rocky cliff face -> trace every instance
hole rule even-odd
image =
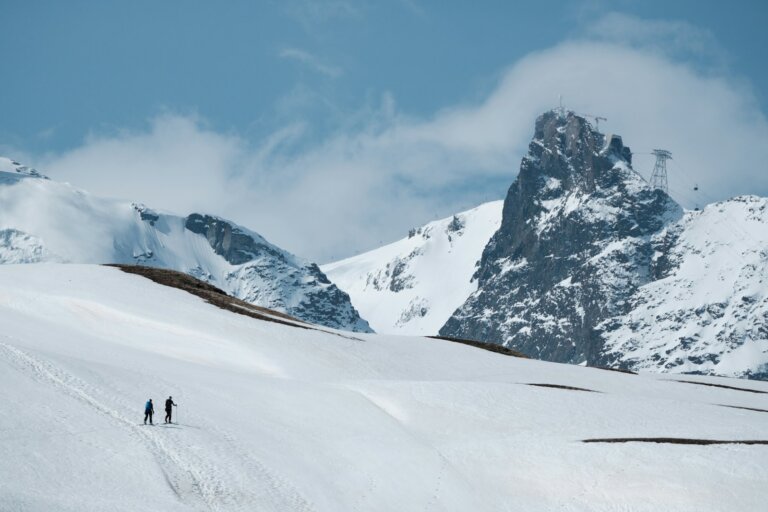
[[[518,177],[509,190],[504,204],[501,226],[485,248],[476,275],[478,288],[440,330],[440,334],[494,342],[516,348],[536,358],[564,362],[597,365],[604,363],[603,339],[595,327],[605,319],[626,313],[630,306],[628,301],[639,287],[667,272],[667,262],[655,254],[664,243],[667,228],[683,216],[682,208],[663,192],[650,189],[631,167],[631,153],[618,136],[606,136],[594,130],[586,120],[573,114],[551,111],[539,117],[528,153],[523,159]]]
[[[312,323],[342,329],[371,333],[368,323],[362,319],[350,302],[349,296],[330,281],[315,263],[306,262],[272,245],[260,236],[221,219],[207,215],[193,214],[185,218],[185,227],[188,231],[203,236],[216,254],[222,257],[233,266],[223,277],[224,288],[237,297],[255,304],[264,305]],[[203,278],[212,278],[203,274]]]

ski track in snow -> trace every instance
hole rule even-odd
[[[223,429],[213,428],[226,443],[228,453],[237,457],[246,469],[248,475],[256,475],[259,480],[267,484],[265,490],[269,502],[280,504],[273,510],[278,511],[287,510],[301,512],[316,512],[315,508],[308,499],[304,497],[300,491],[285,478],[277,473],[273,468],[269,468],[261,461],[242,449],[235,436]],[[259,499],[256,503],[263,503]]]
[[[61,392],[93,408],[116,423],[128,433],[141,441],[155,457],[169,487],[180,501],[197,509],[216,511],[224,507],[228,510],[252,510],[252,503],[271,503],[271,510],[280,511],[315,512],[315,508],[287,480],[240,448],[234,436],[221,429],[217,429],[226,444],[227,454],[236,454],[245,467],[248,476],[255,476],[266,485],[263,494],[257,489],[249,489],[248,494],[226,486],[227,476],[223,469],[240,472],[241,468],[220,468],[208,460],[194,455],[190,447],[169,436],[162,437],[148,426],[137,423],[132,419],[94,397],[96,393],[93,387],[59,367],[32,355],[8,343],[0,342],[0,355],[12,365],[35,380],[52,386]]]
[[[440,468],[436,478],[435,485],[432,497],[430,499],[427,503],[424,510],[426,512],[433,509],[439,498],[440,494],[443,484],[443,477],[449,464],[450,464],[447,458],[441,453],[438,450],[437,453],[441,460],[440,464]]]
[[[451,463],[447,456],[436,446],[429,440],[407,428],[402,419],[388,410],[374,399],[363,391],[352,388],[345,388],[349,391],[357,394],[392,421],[406,436],[428,451],[436,456],[440,460],[439,467],[436,474],[433,492],[425,504],[424,508],[424,512],[433,510],[439,505],[440,494],[443,487],[446,474],[452,467]],[[362,495],[352,510],[366,510],[359,508],[362,504],[375,489],[378,484],[372,477],[367,492]],[[457,471],[458,478],[463,480],[463,477]]]

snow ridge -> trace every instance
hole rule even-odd
[[[370,323],[376,332],[415,335],[436,335],[443,324],[477,287],[477,282],[472,279],[483,248],[500,224],[502,201],[493,201],[444,219],[437,220],[410,231],[408,237],[366,253],[322,266],[322,270],[342,289],[350,295],[353,304]]]
[[[309,322],[340,329],[369,332],[370,328],[353,307],[347,294],[338,289],[317,266],[271,244],[255,232],[216,216],[194,213],[186,217],[152,209],[144,205],[95,197],[70,185],[47,179],[38,173],[8,159],[0,159],[0,241],[0,264],[55,262],[82,263],[116,263],[146,265],[182,271],[210,283],[243,300],[286,313]]]
[[[667,371],[711,374],[768,379],[768,228],[768,199],[754,196],[742,196],[706,206],[703,211],[687,212],[684,219],[670,228],[666,251],[657,253],[656,258],[666,257],[670,262],[670,268],[661,278],[642,286],[632,298],[630,311],[625,315],[609,319],[599,326],[605,341],[605,351],[609,360],[636,369],[660,369]]]

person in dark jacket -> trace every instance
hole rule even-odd
[[[171,396],[169,396],[169,397],[165,402],[165,410],[166,414],[165,419],[165,423],[172,423],[171,418],[172,420],[172,407],[178,405],[174,403]]]
[[[146,425],[148,418],[151,426],[153,424],[153,420],[154,408],[153,404],[152,399],[150,399],[146,402],[145,407],[145,411],[144,424]]]

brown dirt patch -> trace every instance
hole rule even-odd
[[[127,273],[139,275],[162,285],[179,289],[185,291],[201,298],[212,305],[231,312],[264,321],[271,322],[302,329],[315,330],[358,341],[364,341],[359,338],[325,330],[304,322],[284,313],[258,306],[230,296],[220,289],[184,273],[172,270],[143,266],[116,264],[109,264],[108,266],[115,267]]]
[[[622,443],[635,442],[652,443],[671,444],[694,445],[707,445],[730,444],[764,445],[768,445],[768,440],[719,440],[703,439],[681,438],[653,437],[648,438],[611,438],[591,439],[581,440],[585,443]]]
[[[721,388],[761,394],[768,394],[768,392],[753,389],[737,387],[719,384],[699,382],[697,381],[682,380],[672,379],[668,379],[674,382],[677,382],[691,384]]]
[[[619,368],[608,367],[598,366],[588,366],[588,368],[591,368],[604,370],[617,372],[634,375],[637,375],[638,373],[627,369]]]
[[[551,388],[559,389],[580,391],[589,392],[599,393],[599,391],[592,390],[584,388],[575,387],[571,386],[554,384],[542,383],[526,383],[526,385],[531,386]]]
[[[500,345],[477,341],[444,336],[428,336],[428,338],[449,341],[466,345],[497,353],[508,356],[529,359],[529,357],[521,352]]]
[[[751,411],[758,412],[768,413],[768,410],[764,409],[748,407],[741,406],[737,406],[722,404],[716,404],[722,407],[726,407],[730,408],[747,410]]]

